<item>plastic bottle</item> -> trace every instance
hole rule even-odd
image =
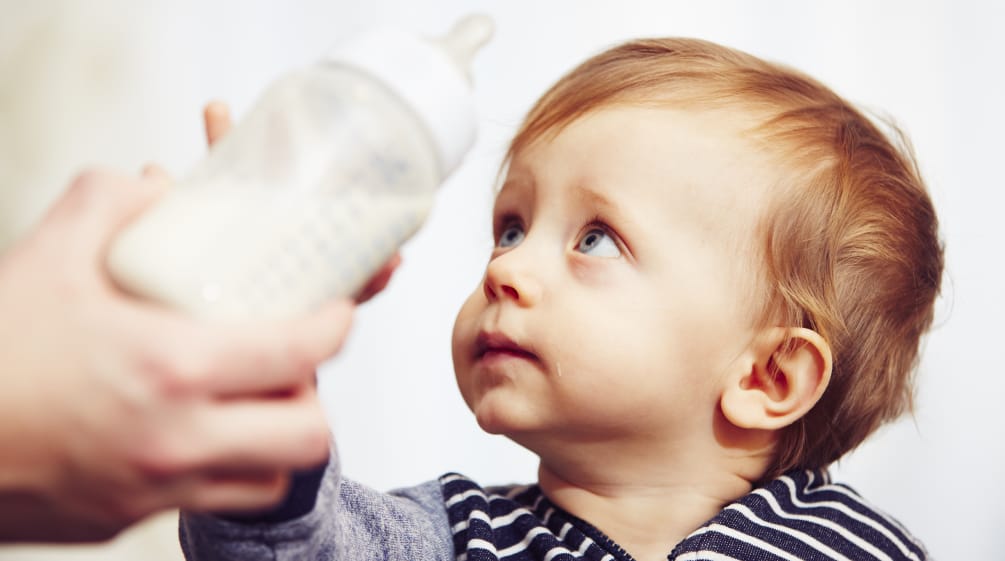
[[[228,320],[289,316],[308,310],[332,297],[352,295],[421,226],[431,207],[437,187],[457,167],[474,140],[475,120],[468,67],[475,52],[492,35],[492,23],[486,16],[468,16],[439,40],[428,40],[394,29],[373,30],[338,46],[314,65],[285,75],[270,86],[246,117],[213,146],[207,156],[188,176],[134,222],[114,242],[107,261],[112,276],[124,289],[204,318]]]

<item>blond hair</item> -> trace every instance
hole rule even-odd
[[[835,359],[830,385],[817,405],[799,421],[781,431],[766,478],[796,467],[824,467],[858,445],[879,426],[912,409],[914,376],[921,337],[931,325],[944,263],[936,216],[907,142],[894,128],[895,143],[864,115],[822,84],[796,71],[720,45],[693,39],[653,39],[628,42],[592,57],[563,77],[537,101],[515,136],[507,154],[507,162],[533,141],[552,135],[589,111],[619,103],[667,105],[698,110],[739,109],[758,121],[750,137],[774,157],[785,177],[759,224],[757,250],[763,258],[761,286],[764,308],[757,313],[761,322],[814,329],[829,343]]]

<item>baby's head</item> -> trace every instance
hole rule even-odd
[[[669,39],[634,41],[595,55],[559,81],[534,106],[510,146],[506,178],[494,210],[496,246],[484,280],[461,310],[455,330],[454,356],[460,390],[486,430],[506,434],[544,457],[567,445],[584,446],[621,439],[626,454],[671,442],[668,454],[703,446],[699,439],[715,440],[720,448],[764,457],[751,479],[771,476],[794,467],[824,467],[856,446],[880,425],[910,409],[919,341],[931,322],[943,265],[934,210],[908,149],[892,142],[868,119],[824,86],[799,73],[702,40]]]

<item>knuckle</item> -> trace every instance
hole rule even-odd
[[[151,394],[158,400],[177,400],[186,398],[197,392],[205,367],[198,357],[184,353],[176,355],[168,355],[161,353],[151,353],[143,359],[140,370],[143,374]]]
[[[88,169],[79,173],[71,182],[67,192],[67,197],[75,203],[83,205],[100,197],[107,185],[108,173],[101,170],[95,169]]]
[[[285,362],[293,372],[299,373],[306,379],[314,375],[319,359],[316,352],[308,342],[301,340],[287,342],[283,354],[285,358]]]
[[[131,459],[132,466],[144,479],[156,482],[162,482],[177,478],[190,470],[190,464],[184,452],[184,448],[173,444],[172,440],[159,431],[155,431],[144,438],[142,443],[137,447]]]

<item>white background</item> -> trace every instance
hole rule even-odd
[[[449,346],[453,315],[479,280],[491,245],[489,218],[493,180],[508,138],[530,104],[561,74],[586,57],[621,40],[642,35],[683,35],[710,39],[806,70],[857,104],[891,114],[911,136],[938,209],[947,250],[947,270],[935,328],[925,346],[916,416],[883,430],[836,468],[837,475],[905,523],[942,559],[993,559],[1005,552],[1005,495],[998,476],[1005,464],[1005,429],[1001,416],[1005,377],[1000,356],[1005,315],[1001,168],[1005,111],[1002,107],[1005,10],[980,2],[879,2],[866,0],[819,2],[547,1],[234,1],[131,2],[119,0],[0,1],[0,205],[0,243],[27,226],[80,167],[96,163],[132,172],[148,161],[159,161],[180,176],[202,155],[200,108],[211,97],[229,101],[240,117],[266,83],[287,68],[312,62],[341,35],[374,24],[394,24],[433,35],[446,29],[457,17],[474,10],[493,16],[497,34],[474,63],[481,136],[463,167],[444,185],[426,228],[404,248],[404,264],[385,293],[359,311],[355,329],[342,354],[324,367],[322,391],[348,475],[379,488],[413,484],[454,469],[489,484],[532,480],[536,463],[528,453],[502,439],[481,434],[454,388]],[[172,519],[167,515],[104,548],[0,549],[0,559],[178,559]]]

